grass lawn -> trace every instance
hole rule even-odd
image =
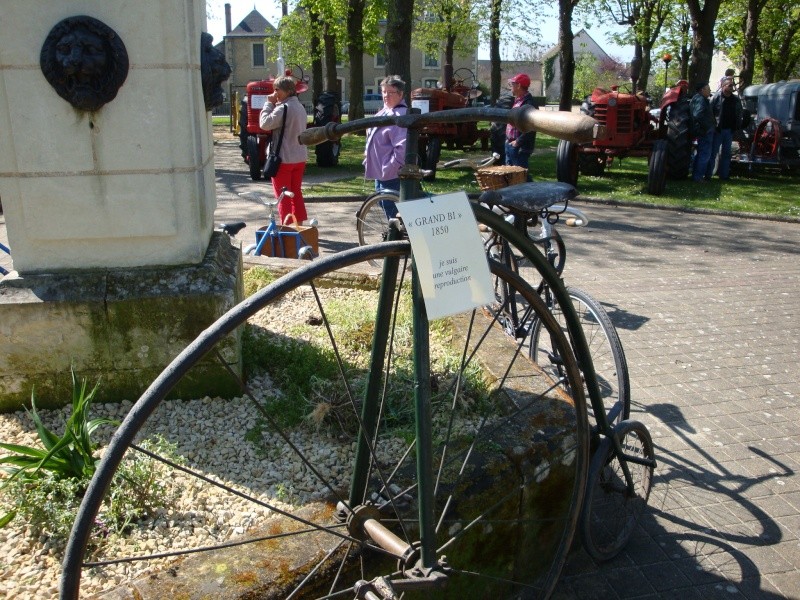
[[[760,170],[749,173],[735,173],[729,181],[723,183],[716,179],[709,183],[697,184],[688,179],[679,181],[667,180],[665,192],[660,196],[652,196],[646,192],[648,164],[646,158],[633,157],[614,161],[602,177],[579,176],[578,187],[581,196],[587,198],[687,208],[697,208],[796,217],[800,218],[800,176]],[[307,168],[309,174],[329,174],[331,179],[345,177],[339,180],[310,186],[308,196],[366,195],[372,191],[373,182],[364,180],[362,165],[364,136],[349,135],[343,138],[339,167],[324,169],[316,166],[312,150]],[[436,182],[422,182],[425,192],[436,194],[460,190],[477,193],[479,189],[471,169],[437,171]],[[555,149],[559,140],[540,134],[537,139],[537,153],[531,158],[531,170],[535,181],[555,181]],[[442,162],[465,156],[489,155],[475,146],[475,150],[465,151],[443,148],[440,158]]]

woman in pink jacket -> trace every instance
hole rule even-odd
[[[308,156],[307,147],[299,143],[297,136],[307,128],[307,113],[297,96],[295,82],[292,77],[280,76],[274,80],[274,92],[267,97],[267,101],[261,111],[259,121],[260,127],[266,131],[272,131],[271,144],[277,144],[282,129],[284,130],[279,155],[282,161],[277,174],[271,179],[276,200],[284,187],[295,194],[293,198],[285,196],[278,206],[278,212],[282,224],[286,216],[293,213],[300,225],[308,218],[303,199],[301,187],[303,175]],[[286,117],[284,126],[284,112]]]
[[[399,192],[400,187],[399,170],[405,163],[406,130],[398,125],[367,129],[364,164],[366,179],[375,179],[375,191],[392,190]],[[375,116],[393,115],[398,116],[406,114],[407,107],[404,101],[404,93],[405,83],[395,74],[383,79],[380,85],[384,106]],[[380,202],[388,218],[393,218],[398,213],[394,202]]]

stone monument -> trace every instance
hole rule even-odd
[[[205,31],[205,2],[198,0],[125,1],[33,0],[4,4],[0,24],[0,190],[15,271],[0,282],[0,411],[16,408],[28,400],[35,385],[38,406],[61,404],[70,399],[70,368],[93,381],[99,379],[101,399],[135,399],[161,369],[206,326],[241,298],[241,257],[225,235],[214,232],[215,186],[210,108],[221,101],[221,84],[231,71]],[[225,393],[231,383],[211,361],[197,374],[195,394]],[[240,363],[239,340],[233,336],[225,359],[237,369]]]

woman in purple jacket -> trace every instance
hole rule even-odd
[[[366,179],[375,179],[375,191],[392,190],[399,192],[400,186],[399,171],[405,161],[406,133],[404,128],[397,126],[387,126],[367,129],[364,164]],[[385,77],[380,84],[384,106],[375,116],[391,115],[398,116],[406,114],[407,107],[404,101],[405,84],[397,74]],[[382,201],[381,204],[388,218],[393,218],[398,213],[394,202]]]

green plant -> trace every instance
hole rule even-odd
[[[116,421],[102,418],[90,419],[88,412],[98,388],[97,384],[88,394],[86,378],[79,386],[76,375],[72,370],[73,391],[72,396],[72,412],[64,427],[64,433],[60,436],[45,427],[36,408],[34,391],[31,395],[31,410],[27,411],[33,421],[42,447],[36,447],[14,444],[0,443],[1,449],[14,453],[0,458],[0,462],[9,465],[2,468],[10,476],[3,485],[20,478],[25,483],[34,483],[48,475],[47,479],[71,479],[88,482],[94,473],[99,458],[95,457],[96,444],[92,441],[91,436],[97,428],[103,425],[117,425]],[[0,517],[0,528],[11,521],[15,515],[13,511]]]

